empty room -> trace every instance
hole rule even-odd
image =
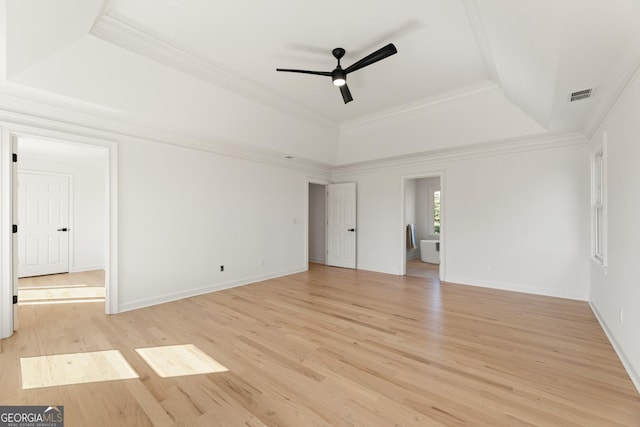
[[[143,0],[0,0],[0,425],[103,426],[640,426],[640,227],[633,225],[640,216],[640,3],[636,0],[424,0],[351,2]]]

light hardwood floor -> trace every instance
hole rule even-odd
[[[407,276],[424,278],[429,280],[439,282],[439,265],[423,262],[419,259],[414,259],[406,262],[406,274]]]
[[[19,307],[21,329],[10,339],[0,340],[0,404],[65,405],[66,426],[149,426],[397,426],[640,426],[640,398],[587,303],[444,283],[438,284],[422,279],[312,265],[307,272],[113,316],[102,315],[102,305],[94,303]],[[118,349],[141,377],[136,379],[25,390],[20,387],[19,357],[23,357]],[[135,348],[192,343],[230,370],[220,373],[160,379],[136,352]]]
[[[18,281],[19,288],[24,287],[49,287],[53,286],[57,287],[72,286],[77,286],[81,285],[85,286],[96,287],[100,286],[104,287],[105,283],[105,270],[91,270],[74,273],[67,273],[20,278]]]

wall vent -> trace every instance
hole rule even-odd
[[[593,89],[592,88],[590,89],[586,89],[574,92],[571,93],[570,97],[570,101],[572,102],[589,98],[592,96]]]

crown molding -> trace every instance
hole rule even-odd
[[[41,129],[46,132],[56,132],[120,142],[127,138],[174,145],[212,153],[301,171],[322,176],[328,175],[331,170],[331,165],[316,161],[297,157],[290,159],[284,157],[288,154],[235,141],[200,139],[163,130],[154,129],[129,122],[126,116],[113,110],[95,105],[5,84],[0,86],[0,121]]]
[[[588,141],[582,133],[572,133],[556,135],[540,135],[474,144],[363,162],[336,166],[302,158],[286,159],[284,153],[264,148],[260,148],[232,141],[198,139],[128,123],[120,118],[106,117],[98,112],[105,113],[101,107],[90,108],[84,103],[79,103],[64,99],[57,100],[50,94],[43,94],[44,100],[33,99],[33,91],[27,90],[23,93],[17,88],[0,85],[0,121],[40,129],[45,133],[62,133],[113,141],[120,141],[129,138],[151,142],[169,144],[270,165],[303,171],[309,174],[323,177],[375,170],[405,168],[427,164],[450,162],[531,151],[557,149],[578,146],[588,146]],[[79,111],[81,105],[85,111]]]
[[[490,79],[499,84],[500,82],[490,43],[486,34],[484,23],[478,2],[477,0],[463,0],[463,4],[483,62],[486,70]]]
[[[393,121],[411,113],[434,108],[443,104],[494,90],[500,90],[499,84],[489,80],[488,80],[445,93],[398,106],[355,119],[343,122],[340,128],[340,133],[349,133],[355,131],[360,131],[362,127],[373,124],[379,124],[384,122]]]
[[[585,126],[585,134],[588,138],[592,138],[606,118],[620,97],[628,86],[640,73],[640,19],[635,25],[634,30],[624,46],[622,48],[619,55],[614,64],[604,84],[597,90],[596,95],[597,102],[593,109]]]
[[[204,57],[201,53],[190,50],[149,29],[113,11],[107,11],[98,18],[90,30],[90,34],[112,44],[137,53],[155,61],[188,74],[198,79],[212,84],[259,103],[326,128],[335,129],[338,124],[330,119],[307,107],[284,97],[266,87],[246,78],[240,76],[221,64]]]
[[[582,133],[575,132],[566,134],[552,135],[547,134],[501,140],[442,149],[425,152],[408,154],[396,157],[337,166],[332,169],[332,176],[384,170],[409,168],[417,166],[447,163],[473,159],[536,151],[557,149],[581,146],[587,148],[589,142]]]

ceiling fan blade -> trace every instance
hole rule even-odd
[[[331,72],[313,71],[306,70],[290,69],[281,69],[279,68],[275,71],[288,72],[299,73],[326,76],[331,76],[332,74]]]
[[[388,57],[392,55],[397,53],[396,47],[391,43],[390,43],[353,64],[348,67],[344,70],[346,74],[350,73],[372,64]]]
[[[341,86],[340,85],[340,90],[345,104],[346,104],[352,101],[353,99],[349,89],[347,85],[345,84]]]

